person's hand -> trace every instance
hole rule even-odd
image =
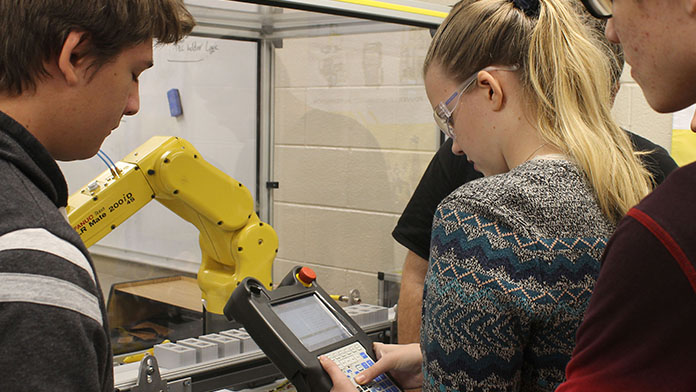
[[[362,371],[354,380],[359,384],[364,384],[368,383],[381,374],[388,372],[401,387],[405,389],[421,388],[423,379],[421,366],[422,362],[422,354],[418,343],[403,345],[375,343],[373,347],[377,358],[377,362],[369,368]],[[322,366],[331,378],[334,386],[330,392],[353,392],[357,390],[335,363],[323,355],[320,359]]]
[[[330,392],[357,392],[356,388],[341,370],[333,361],[322,354],[319,358],[320,363],[332,380],[333,386]]]
[[[373,346],[377,361],[374,365],[360,373],[354,380],[359,384],[363,384],[368,383],[378,376],[383,373],[389,372],[390,376],[404,389],[408,389],[421,388],[423,379],[422,370],[422,353],[419,343],[405,344],[390,344],[374,343]]]

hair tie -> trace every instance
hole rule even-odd
[[[531,17],[538,17],[539,15],[540,4],[539,0],[512,0],[513,5],[517,8],[523,11],[526,16]]]

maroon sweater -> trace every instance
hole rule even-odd
[[[566,369],[567,381],[556,391],[696,391],[696,163],[675,171],[621,221],[604,254],[600,274],[582,324],[578,331],[574,353]]]

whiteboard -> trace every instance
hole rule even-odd
[[[154,67],[140,75],[140,112],[134,116],[124,117],[119,127],[105,140],[102,149],[114,162],[121,159],[152,136],[178,136],[190,141],[206,160],[248,187],[256,201],[258,177],[257,160],[258,42],[191,36],[175,45],[154,45]],[[89,249],[94,253],[196,273],[200,260],[198,229],[153,200],[119,227]],[[68,183],[69,193],[74,193],[107,168],[97,156],[87,160],[59,163]],[[167,92],[173,88],[179,89],[184,114],[176,118],[170,115]]]

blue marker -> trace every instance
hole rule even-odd
[[[174,88],[167,91],[168,104],[169,102],[170,115],[173,117],[177,117],[182,115],[183,111],[180,97],[179,90]]]

